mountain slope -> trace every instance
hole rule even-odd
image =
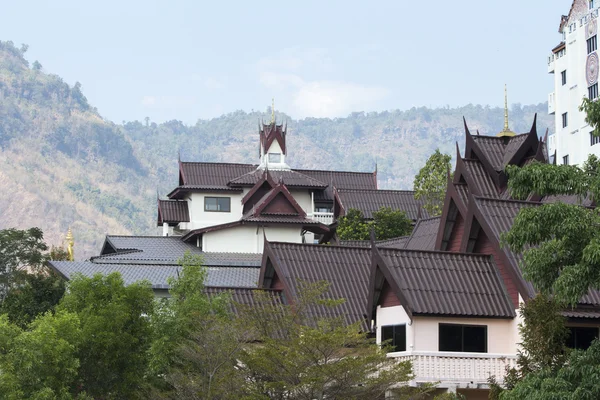
[[[177,158],[180,151],[182,160],[236,162],[258,162],[258,120],[271,117],[266,113],[237,111],[211,120],[200,120],[191,127],[176,121],[146,124],[136,121],[118,125],[104,119],[89,105],[78,84],[70,88],[59,76],[46,73],[37,61],[30,66],[22,51],[9,42],[0,42],[0,189],[0,228],[40,226],[50,243],[58,244],[70,225],[76,238],[77,259],[97,254],[105,234],[156,234],[156,189],[163,195],[177,185]],[[345,118],[310,118],[294,120],[279,112],[276,119],[288,122],[288,161],[293,167],[373,171],[377,162],[379,185],[383,188],[410,188],[415,174],[435,148],[454,155],[456,142],[463,143],[464,130],[462,120],[464,115],[472,131],[479,129],[482,134],[495,134],[503,127],[503,109],[469,105],[464,107],[439,109],[415,108],[405,111],[386,111],[378,113],[354,113]],[[511,128],[518,132],[528,132],[534,113],[538,112],[538,132],[542,135],[547,127],[553,128],[553,120],[547,113],[545,104],[530,106],[514,105],[511,110]]]

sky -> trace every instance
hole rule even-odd
[[[406,0],[356,1],[313,0],[291,1],[107,0],[93,2],[77,0],[0,0],[0,40],[30,45],[26,57],[32,62],[38,59],[46,72],[57,74],[70,84],[79,81],[88,100],[104,117],[116,122],[149,119],[157,123],[177,119],[189,124],[238,110],[266,110],[275,98],[275,108],[295,118],[316,117],[346,117],[350,112],[365,111],[403,110],[415,107],[459,107],[470,103],[495,106],[503,105],[504,84],[508,85],[509,103],[531,104],[545,102],[553,89],[552,76],[547,73],[547,56],[560,39],[558,28],[561,14],[568,14],[571,0],[502,0],[410,1]]]

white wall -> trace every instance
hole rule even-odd
[[[260,227],[253,225],[244,225],[218,231],[204,233],[202,237],[202,251],[212,252],[263,253],[264,239],[263,231],[269,241],[277,241],[297,243],[301,243],[301,225],[275,226]]]
[[[388,307],[384,308],[377,306],[377,342],[381,343],[381,327],[388,325],[406,324],[407,351],[439,351],[439,323],[475,325],[486,325],[488,334],[488,353],[495,354],[516,354],[518,340],[515,336],[516,328],[519,321],[515,319],[465,318],[431,317],[414,316],[411,326],[408,317],[402,306]]]
[[[565,27],[566,54],[560,58],[555,57],[549,66],[549,71],[553,71],[555,102],[554,106],[555,124],[555,132],[550,148],[550,154],[556,149],[557,156],[556,160],[557,164],[562,164],[564,155],[569,155],[569,165],[581,165],[587,158],[588,154],[600,155],[600,144],[590,145],[590,133],[592,129],[585,121],[585,114],[578,110],[583,98],[588,96],[588,87],[586,79],[587,46],[585,33],[591,18],[587,18],[586,22],[581,21],[580,16],[571,19]],[[562,128],[562,115],[566,111],[568,115],[568,127]],[[567,71],[567,84],[562,86],[561,74],[563,70]],[[575,31],[569,32],[569,26],[572,22],[576,22]],[[557,43],[562,39],[561,35],[556,35]],[[560,20],[558,14],[556,20]]]
[[[309,215],[312,211],[312,199],[310,191],[305,189],[303,190],[291,190],[290,188],[290,193],[303,210]]]
[[[192,193],[187,199],[191,222],[187,226],[188,229],[195,229],[237,221],[242,217],[242,207],[241,200],[243,197],[241,193]],[[229,212],[212,212],[204,210],[204,197],[230,197],[231,211]]]

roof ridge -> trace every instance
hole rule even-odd
[[[178,236],[172,236],[152,235],[106,235],[106,237],[116,237],[135,238],[178,238]]]
[[[269,244],[284,245],[299,247],[306,247],[306,248],[310,247],[315,248],[332,249],[347,248],[364,250],[368,250],[371,248],[356,246],[351,246],[337,245],[333,246],[329,245],[324,245],[309,243],[297,243],[287,242],[273,241],[269,241]]]
[[[362,174],[366,174],[371,175],[374,173],[372,172],[350,171],[329,170],[309,169],[295,168],[290,169],[296,171],[309,171],[318,172],[337,173],[341,173]]]
[[[492,257],[488,254],[475,253],[457,252],[446,251],[432,250],[410,249],[398,249],[394,248],[378,247],[378,250],[382,251],[399,252],[408,252],[427,253],[444,255],[469,256],[485,258]]]
[[[207,165],[211,164],[216,165],[227,165],[248,166],[256,166],[256,168],[259,164],[239,163],[216,162],[212,162],[204,161],[206,162],[198,161],[181,161],[182,164],[203,164]]]
[[[508,199],[489,197],[481,196],[472,194],[473,198],[477,200],[484,200],[501,202],[506,203],[516,203],[525,204],[536,205],[536,206],[541,204],[543,203],[524,200]]]
[[[358,189],[350,188],[346,189],[342,188],[337,188],[338,192],[352,192],[350,191],[359,192],[387,192],[408,193],[415,193],[415,191],[413,190],[399,189]]]

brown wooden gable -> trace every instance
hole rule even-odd
[[[382,307],[382,308],[389,307],[397,306],[401,305],[400,301],[396,295],[387,281],[384,281],[379,298],[378,305]]]
[[[267,153],[271,145],[275,140],[278,142],[283,154],[286,154],[286,138],[287,124],[284,128],[283,124],[278,125],[274,122],[267,125],[262,123],[262,128],[259,127],[260,145],[265,153]]]
[[[293,197],[283,182],[280,182],[266,194],[259,201],[254,207],[252,211],[252,216],[258,216],[262,214],[273,214],[292,215],[306,217],[306,213],[300,206]]]
[[[441,251],[452,251],[456,252],[459,251],[461,241],[463,233],[464,219],[456,203],[455,199],[451,197],[443,212],[436,242],[435,249]]]
[[[182,163],[180,159],[178,162],[179,172],[178,177],[179,175],[179,185],[177,186],[181,186],[185,185],[185,178],[182,166]]]
[[[288,301],[293,302],[292,292],[288,283],[286,280],[286,275],[274,254],[266,237],[264,237],[264,245],[263,256],[257,288],[280,290],[282,291],[282,300],[287,303]]]
[[[258,185],[258,184],[253,188],[254,192],[249,192],[242,201],[243,207],[243,212],[244,214],[251,210],[257,203],[259,203],[262,198],[273,189],[269,182],[265,181]]]

